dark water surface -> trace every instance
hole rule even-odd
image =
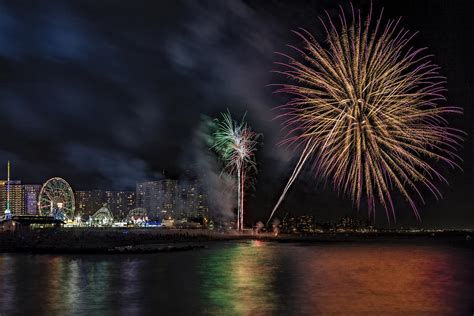
[[[396,244],[376,243],[286,244],[254,241],[242,242],[225,242],[210,244],[209,249],[192,251],[143,255],[46,255],[8,254],[0,255],[0,312],[2,316],[14,314],[29,315],[71,315],[75,314],[96,315],[182,315],[271,315],[380,314],[403,315],[471,315],[474,311],[474,297],[472,248],[435,243],[402,243]]]

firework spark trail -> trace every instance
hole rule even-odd
[[[442,197],[433,180],[447,181],[444,177],[425,160],[428,158],[443,162],[454,168],[461,159],[455,152],[461,141],[463,132],[447,126],[448,122],[443,116],[450,113],[463,113],[461,108],[447,106],[441,107],[436,104],[444,100],[445,78],[438,74],[439,67],[431,63],[429,56],[420,54],[426,49],[406,48],[415,34],[399,27],[400,19],[388,21],[385,27],[381,26],[383,9],[375,24],[375,28],[371,25],[372,8],[365,22],[352,6],[352,25],[348,23],[342,8],[339,16],[340,30],[326,11],[327,22],[320,18],[326,33],[326,49],[304,28],[294,33],[302,39],[305,45],[302,50],[293,46],[289,46],[302,56],[302,62],[282,53],[278,53],[289,61],[276,63],[286,69],[277,72],[296,82],[292,84],[276,84],[276,93],[284,93],[293,96],[292,100],[277,108],[284,112],[276,117],[284,119],[283,125],[289,130],[282,144],[293,145],[306,144],[299,160],[271,214],[268,223],[283,200],[286,194],[306,163],[312,157],[316,176],[326,179],[332,179],[336,191],[350,196],[358,208],[362,197],[367,196],[369,215],[374,216],[376,199],[385,208],[387,219],[396,218],[391,193],[394,186],[409,203],[416,217],[420,218],[415,202],[408,190],[413,190],[424,204],[420,187],[424,187],[438,199]]]
[[[288,182],[279,199],[273,209],[266,224],[268,227],[268,224],[281,203],[284,199],[289,189],[298,176],[304,165],[307,160],[311,155],[316,146],[316,142],[310,148],[311,138],[307,143],[295,168]],[[327,146],[327,141],[323,144],[323,149]],[[331,131],[330,134],[331,136],[334,131],[335,125]]]
[[[243,229],[244,200],[245,186],[248,180],[247,172],[252,170],[256,171],[255,153],[257,144],[258,135],[251,130],[244,121],[238,123],[231,118],[230,113],[222,113],[222,119],[217,125],[217,129],[214,134],[215,141],[212,147],[219,155],[224,162],[225,166],[224,170],[237,175],[237,203],[238,207],[237,222],[237,230]]]
[[[311,153],[312,148],[308,150],[310,143],[310,141],[308,141],[298,162],[290,178],[279,199],[273,209],[269,218],[266,223],[267,227],[269,223],[275,212],[278,208],[281,203],[284,199],[289,189],[299,174],[304,164],[309,157]]]

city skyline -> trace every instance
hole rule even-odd
[[[170,179],[137,182],[135,191],[115,190],[100,190],[96,189],[82,190],[75,190],[71,188],[74,195],[74,216],[92,216],[102,208],[107,208],[117,220],[126,218],[132,210],[141,208],[145,209],[150,219],[178,218],[195,218],[208,216],[207,196],[199,180],[191,180],[181,181]],[[0,208],[3,210],[7,209],[7,187],[9,182],[10,197],[10,206],[11,215],[40,215],[40,192],[51,179],[42,184],[22,184],[20,180],[0,180]]]
[[[204,203],[197,203],[198,198],[189,203],[178,200],[180,195],[186,188],[200,186],[195,192],[200,192],[198,201],[202,202],[202,183],[197,179],[191,180],[187,179],[182,181],[174,179],[148,180],[136,183],[135,191],[127,190],[103,190],[99,189],[79,190],[73,190],[75,197],[75,214],[88,217],[93,215],[102,208],[107,208],[114,216],[115,220],[125,219],[130,211],[142,208],[146,210],[149,217],[156,219],[165,219],[169,217],[174,219],[185,218],[196,218],[200,216],[217,215],[209,212],[209,207],[206,203],[208,195],[204,194]],[[21,180],[10,180],[11,190],[11,205],[12,215],[38,215],[38,196],[43,184],[22,184]],[[374,221],[358,214],[347,212],[342,216],[333,220],[319,220],[310,212],[306,213],[287,211],[282,217],[282,231],[287,231],[285,220],[290,214],[291,220],[304,221],[309,217],[317,229],[313,230],[312,226],[306,223],[307,228],[303,228],[300,232],[317,232],[322,225],[333,225],[337,228],[339,224],[345,227],[344,220],[359,224],[353,226],[349,225],[346,227],[362,228],[372,225],[377,225]],[[6,200],[6,180],[0,180],[0,207],[5,210]],[[393,225],[393,227],[423,227],[418,223]],[[249,227],[258,226],[257,221],[253,222],[246,221],[245,224]],[[432,229],[439,229],[440,225],[433,225],[425,228]],[[449,229],[465,229],[470,227],[445,227]],[[164,188],[171,186],[171,191],[164,192]],[[153,194],[143,188],[145,187],[152,188]],[[142,195],[141,201],[136,197]],[[280,222],[280,218],[276,217],[276,221]],[[381,225],[372,227],[385,227]]]

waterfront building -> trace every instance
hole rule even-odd
[[[176,211],[177,185],[177,180],[162,180],[158,181],[150,181],[139,183],[137,183],[136,190],[136,207],[146,209],[151,219],[152,218],[166,218],[175,216]]]
[[[196,217],[202,217],[207,218],[209,215],[208,199],[207,194],[205,194],[203,189],[200,185],[199,188],[197,199],[197,206]]]
[[[285,216],[281,224],[281,231],[287,233],[305,232],[306,233],[314,232],[317,230],[317,226],[315,225],[315,221],[314,216],[310,215],[303,215],[299,216]]]
[[[178,188],[178,180],[172,180],[168,179],[161,181],[163,189],[162,196],[162,204],[161,211],[165,216],[174,218],[178,216],[177,203],[179,189]]]
[[[136,207],[145,209],[148,213],[150,218],[163,218],[166,212],[164,210],[162,213],[162,209],[164,190],[163,183],[160,181],[147,181],[147,182],[136,183]]]
[[[28,215],[38,215],[38,197],[40,193],[41,189],[42,186],[37,184],[29,184],[27,185],[23,185],[24,199],[25,214]]]
[[[206,217],[208,213],[207,199],[207,195],[203,193],[201,182],[198,180],[191,181],[183,181],[178,184],[177,211],[177,215],[180,216],[189,218]]]
[[[176,216],[181,217],[190,217],[194,215],[193,212],[197,207],[197,193],[196,189],[195,182],[187,181],[179,184],[178,191],[176,202]]]
[[[124,219],[131,210],[135,208],[136,202],[135,196],[135,192],[131,191],[105,191],[105,203],[107,203],[108,207],[115,218],[120,219]]]
[[[136,207],[147,209],[150,218],[180,218],[184,217],[188,218],[193,217],[206,216],[208,212],[207,201],[207,196],[204,194],[199,181],[195,180],[187,181],[181,181],[166,179],[167,180],[151,181],[137,183],[136,190]]]
[[[106,200],[105,195],[105,191],[99,190],[94,190],[90,191],[76,191],[76,210],[77,214],[90,216],[94,214],[98,210],[102,207]]]
[[[25,215],[24,189],[19,180],[10,180],[10,207],[11,215]],[[7,180],[0,180],[0,209],[2,213],[7,207]]]

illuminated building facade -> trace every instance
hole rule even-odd
[[[201,184],[197,179],[193,181],[186,181],[178,183],[177,210],[177,216],[192,218],[201,217],[206,217],[208,213],[207,200],[207,196],[203,192]]]
[[[304,232],[308,233],[313,232],[317,229],[315,221],[314,216],[310,215],[295,216],[297,217],[289,216],[284,218],[281,224],[281,231],[287,233]]]
[[[135,208],[136,201],[135,198],[135,192],[131,191],[105,191],[105,201],[107,204],[109,209],[116,219],[124,219],[131,210]]]
[[[162,199],[161,202],[161,211],[166,215],[164,216],[175,218],[178,214],[177,205],[178,191],[179,193],[178,186],[178,180],[161,180],[163,190],[161,194]]]
[[[198,191],[196,216],[208,217],[209,215],[209,211],[207,194],[205,194],[203,189],[201,188],[203,187],[199,187],[200,190]]]
[[[25,215],[24,189],[19,180],[10,180],[10,207],[11,215]],[[7,207],[7,180],[0,180],[0,208],[3,212]]]
[[[24,198],[25,214],[28,215],[38,215],[38,197],[42,186],[40,185],[34,184],[31,184],[27,185],[23,185]]]
[[[208,212],[207,202],[207,198],[202,189],[199,181],[195,180],[189,181],[181,181],[166,179],[168,180],[152,181],[137,183],[136,190],[136,207],[145,208],[152,218],[172,218],[191,217],[206,216]]]
[[[76,203],[76,214],[91,216],[102,207],[106,200],[105,197],[105,192],[100,190],[94,190],[90,191],[76,191],[75,199]]]
[[[136,201],[135,200],[135,192],[131,191],[113,191],[93,190],[91,191],[76,191],[76,210],[79,214],[92,216],[94,214],[107,203],[107,209],[109,209],[115,218],[120,220],[126,217],[129,211],[135,208]]]
[[[163,218],[165,214],[162,211],[163,191],[164,193],[163,183],[160,181],[147,181],[147,182],[136,183],[136,207],[146,209],[148,213],[150,218]]]

